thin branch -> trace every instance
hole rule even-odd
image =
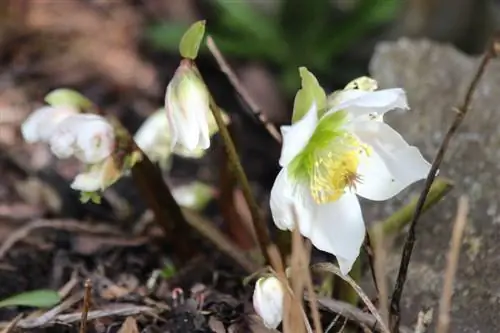
[[[347,275],[342,274],[339,268],[333,264],[329,263],[319,263],[312,266],[313,270],[314,269],[331,272],[339,277],[346,282],[353,288],[363,301],[373,316],[375,317],[382,332],[386,333],[390,333],[390,332],[386,324],[383,320],[376,308],[369,298],[358,284],[352,278]]]
[[[424,188],[419,198],[410,226],[405,242],[395,287],[392,295],[390,311],[391,330],[397,333],[400,322],[400,303],[405,281],[407,276],[408,268],[416,238],[416,226],[422,212],[427,195],[435,178],[437,171],[439,168],[452,138],[458,129],[470,108],[472,97],[485,70],[489,62],[495,55],[495,48],[494,50],[495,41],[493,40],[488,47],[481,61],[464,98],[464,100],[456,115],[456,116],[440,146],[427,177]]]
[[[80,326],[79,333],[86,333],[87,331],[87,323],[88,315],[91,305],[91,293],[92,287],[90,279],[86,279],[84,287],[85,291],[83,301],[83,307],[81,315],[81,322]]]
[[[453,231],[448,254],[446,271],[444,279],[444,284],[440,303],[436,333],[447,333],[449,329],[450,319],[450,311],[453,292],[454,277],[457,269],[463,233],[467,222],[468,209],[468,197],[462,196],[459,201],[457,213],[453,229]]]
[[[272,244],[267,226],[260,213],[258,205],[253,195],[247,178],[228,130],[223,120],[221,110],[211,96],[210,101],[210,106],[226,148],[229,160],[233,167],[233,171],[242,189],[243,195],[248,205],[251,214],[254,227],[261,252],[267,263],[270,263],[267,248]]]
[[[383,228],[374,228],[373,234],[376,240],[374,243],[375,245],[373,249],[374,253],[374,267],[373,267],[375,278],[378,287],[377,292],[379,302],[379,310],[384,321],[384,322],[389,323],[388,313],[389,305],[388,307],[389,296],[388,292],[386,276],[386,261],[387,257],[386,250],[387,246],[382,229]]]
[[[274,125],[269,122],[269,121],[263,113],[261,109],[240,82],[236,75],[227,62],[215,43],[213,39],[209,36],[207,36],[207,46],[217,62],[222,72],[225,73],[228,79],[236,91],[242,98],[252,111],[258,118],[262,123],[273,138],[275,138],[278,142],[282,141],[281,135]]]

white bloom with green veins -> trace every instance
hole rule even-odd
[[[408,144],[401,135],[383,121],[383,114],[394,109],[408,109],[406,93],[400,88],[375,91],[377,82],[368,78],[362,78],[352,82],[343,90],[333,94],[327,99],[328,111],[318,110],[315,101],[303,117],[290,126],[282,126],[283,146],[279,163],[282,167],[272,188],[270,202],[273,218],[277,227],[283,230],[292,230],[295,226],[295,216],[302,235],[310,239],[315,247],[336,256],[343,274],[348,274],[359,253],[365,234],[365,225],[357,195],[376,202],[390,199],[411,184],[426,177],[430,169],[430,165],[417,148]]]

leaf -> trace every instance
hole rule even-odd
[[[206,21],[202,20],[196,22],[189,27],[182,37],[179,46],[179,51],[182,57],[193,60],[197,57],[199,51],[200,45],[204,37]]]
[[[311,107],[314,102],[318,110],[318,117],[320,112],[324,110],[326,106],[326,94],[322,87],[319,84],[316,78],[312,73],[308,71],[306,67],[300,67],[299,72],[301,77],[302,83],[301,82],[302,87],[297,93],[294,102],[294,106],[292,118],[292,123],[294,123],[301,119],[308,111]]]
[[[47,290],[41,289],[32,291],[21,293],[0,301],[0,308],[4,307],[13,306],[22,306],[37,307],[42,308],[51,307],[59,303],[61,300],[58,292],[51,290]]]
[[[172,277],[176,274],[177,271],[174,265],[169,263],[164,266],[160,273],[163,278],[168,279]]]
[[[52,106],[69,106],[84,110],[92,108],[93,104],[89,99],[78,92],[70,89],[64,88],[60,88],[48,93],[45,97],[45,101]]]
[[[89,201],[95,204],[101,204],[102,199],[99,193],[95,192],[81,192],[80,197],[80,202],[84,204],[89,202]]]

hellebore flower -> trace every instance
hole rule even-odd
[[[210,145],[210,138],[208,122],[208,116],[211,112],[209,107],[210,95],[208,90],[200,75],[192,63],[188,60],[183,60],[174,75],[167,87],[165,99],[165,107],[171,131],[171,147],[173,148],[178,143],[182,145],[186,149],[190,151],[198,149],[208,149]]]
[[[29,143],[42,142],[48,142],[58,125],[65,119],[70,116],[77,114],[79,110],[69,107],[60,107],[44,106],[33,111],[27,119],[22,123],[21,130],[24,140]]]
[[[178,144],[172,149],[172,131],[164,109],[160,109],[149,116],[144,122],[134,136],[134,140],[144,153],[154,162],[159,162],[161,167],[165,170],[169,168],[170,163],[170,158],[172,153],[188,158],[200,158],[204,156],[205,150],[199,147],[193,150],[188,150],[182,145]],[[207,116],[208,122],[208,128],[210,137],[217,133],[218,128],[213,116],[210,112]],[[228,124],[230,119],[224,111],[223,114],[223,121]]]
[[[256,282],[253,297],[253,305],[256,312],[262,319],[264,324],[267,328],[276,329],[282,321],[283,315],[284,291],[282,284],[275,276],[271,276],[269,277],[262,277]]]
[[[315,248],[336,255],[342,274],[348,274],[359,253],[365,234],[365,225],[357,195],[373,201],[383,201],[391,198],[413,183],[426,177],[430,169],[430,165],[423,157],[416,147],[408,145],[401,135],[383,121],[383,115],[390,110],[408,108],[405,92],[401,89],[390,89],[375,91],[376,86],[368,85],[368,88],[358,89],[353,87],[334,93],[328,101],[328,109],[320,117],[315,102],[302,118],[290,126],[282,126],[283,146],[279,162],[282,168],[276,179],[271,192],[270,202],[273,218],[277,227],[283,230],[293,230],[296,222],[302,235],[310,239]]]
[[[51,136],[49,142],[52,152],[59,158],[67,158],[73,155],[84,163],[91,164],[99,163],[111,155],[115,144],[115,137],[113,128],[106,119],[100,116],[91,114],[76,114],[66,118],[58,124]]]

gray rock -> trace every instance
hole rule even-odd
[[[469,333],[485,333],[500,332],[500,164],[500,60],[492,60],[475,94],[471,109],[450,146],[441,169],[441,174],[452,179],[457,186],[439,205],[423,216],[417,229],[417,241],[402,304],[404,309],[404,323],[415,323],[418,311],[427,306],[434,306],[436,317],[450,236],[458,198],[462,193],[468,195],[470,202],[470,219],[466,230],[456,279],[452,311],[452,326],[450,332]],[[412,110],[405,113],[394,112],[387,116],[387,121],[395,128],[412,144],[419,146],[426,157],[432,160],[442,139],[455,116],[454,107],[461,105],[464,94],[476,70],[479,60],[463,54],[452,47],[427,41],[414,41],[403,39],[396,42],[378,44],[370,65],[371,75],[378,80],[381,88],[402,87],[407,91]],[[368,215],[373,219],[380,219],[395,209],[403,200],[399,199],[384,205],[368,205]],[[397,249],[388,258],[388,272],[392,283],[395,279],[401,254]],[[410,188],[402,197],[407,198],[410,191],[415,194],[422,188],[422,184]]]

